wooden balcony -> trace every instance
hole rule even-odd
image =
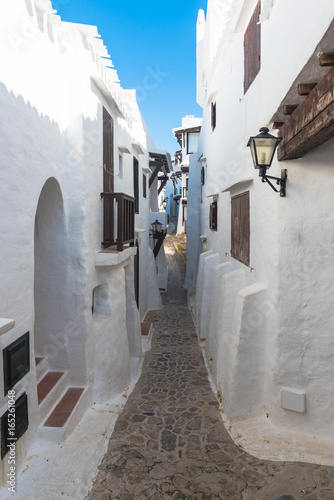
[[[103,248],[112,247],[116,247],[117,252],[122,252],[126,246],[134,246],[135,211],[135,202],[134,198],[123,193],[101,193],[101,197],[103,200],[103,240],[102,244]]]

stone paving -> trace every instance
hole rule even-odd
[[[210,385],[195,329],[187,307],[186,294],[183,288],[184,272],[184,262],[175,251],[172,237],[167,237],[165,244],[169,269],[168,292],[163,296],[164,308],[158,311],[150,312],[146,319],[155,323],[152,348],[146,355],[141,376],[118,419],[92,489],[87,498],[97,500],[117,499],[124,500],[150,499],[155,500],[173,499],[204,500],[214,499],[237,500],[334,500],[334,468],[301,463],[263,461],[248,454],[235,445],[226,431],[219,412],[219,405]]]

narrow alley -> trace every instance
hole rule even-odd
[[[334,468],[309,464],[265,461],[252,457],[233,443],[223,424],[217,399],[211,388],[193,322],[187,306],[186,292],[183,287],[184,279],[184,263],[175,249],[172,235],[165,239],[165,248],[169,270],[168,290],[163,298],[164,308],[148,313],[147,320],[154,323],[154,329],[151,349],[146,355],[141,376],[124,409],[118,419],[105,456],[89,496],[89,500],[192,499],[261,500],[334,500]]]

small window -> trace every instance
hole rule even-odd
[[[250,214],[249,191],[234,197],[231,200],[231,256],[249,267],[250,257]]]
[[[261,8],[261,0],[259,0],[248,26],[244,35],[244,92],[245,94],[255,79],[260,70],[261,64],[261,23],[259,25]]]
[[[147,178],[145,174],[143,174],[143,197],[146,198],[147,198]]]
[[[211,106],[211,125],[212,131],[214,131],[216,127],[216,101],[214,104],[212,101]]]
[[[200,132],[189,132],[187,135],[187,154],[192,154],[197,150],[198,146],[199,139],[200,135]]]
[[[217,201],[215,201],[211,204],[210,205],[209,224],[210,229],[214,231],[217,231],[218,227],[218,205]]]
[[[205,170],[204,166],[202,166],[201,171],[201,185],[203,186],[205,183]]]

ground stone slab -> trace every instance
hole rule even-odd
[[[178,499],[197,500],[334,500],[334,468],[302,463],[264,461],[250,456],[233,443],[222,422],[217,400],[211,389],[193,322],[187,306],[187,300],[184,288],[184,262],[175,250],[173,237],[168,236],[165,241],[169,272],[168,291],[163,296],[164,309],[149,312],[146,319],[154,325],[154,333],[151,350],[146,354],[141,376],[116,424],[92,488],[87,498],[91,500],[139,500],[143,499],[156,500]]]

